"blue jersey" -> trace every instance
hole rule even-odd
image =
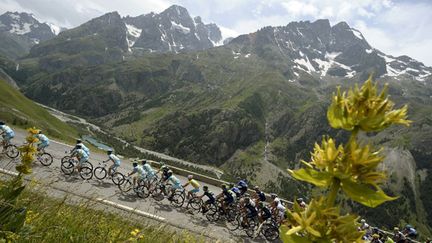
[[[14,135],[14,132],[13,131],[9,126],[5,125],[0,125],[0,130],[4,132],[5,134],[10,135]]]
[[[147,163],[142,166],[142,167],[146,172],[147,173],[153,175],[155,174],[155,172],[151,166]]]
[[[83,143],[79,143],[76,145],[81,145],[81,148],[86,152],[89,157],[90,155],[90,151]]]
[[[49,142],[49,141],[48,137],[43,134],[37,134],[36,137],[41,143],[45,143],[48,144]]]
[[[241,192],[239,188],[235,187],[234,186],[231,190],[236,194],[241,194]]]
[[[241,188],[247,188],[248,187],[247,183],[243,180],[240,180],[238,183],[238,187]]]

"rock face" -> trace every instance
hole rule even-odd
[[[426,80],[432,73],[432,68],[424,66],[423,64],[405,56],[398,57],[396,58],[385,54],[371,47],[360,32],[344,22],[331,26],[328,20],[318,20],[312,23],[308,21],[294,22],[282,27],[266,27],[252,34],[240,36],[228,43],[235,48],[237,53],[250,51],[255,53],[261,57],[269,59],[274,58],[288,59],[293,67],[291,75],[293,81],[296,79],[304,72],[325,77],[326,75],[350,78],[358,74],[374,72],[376,76],[386,76],[397,77],[409,76],[421,81]]]
[[[59,31],[64,30],[52,24],[39,22],[33,15],[27,13],[11,12],[6,12],[0,16],[0,41],[2,44],[0,47],[0,54],[13,59],[27,54],[31,47],[44,41],[54,38]]]
[[[129,47],[133,50],[141,50],[149,52],[176,52],[192,50],[204,50],[222,44],[222,37],[219,27],[215,24],[204,24],[200,17],[192,18],[186,9],[180,6],[174,5],[159,14],[152,13],[135,17],[126,17],[124,20],[128,28],[128,39]]]

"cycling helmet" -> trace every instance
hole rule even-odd
[[[280,203],[280,199],[279,198],[275,198],[274,202],[276,203]]]
[[[82,143],[82,140],[81,139],[77,139],[76,142],[77,144]]]
[[[398,227],[394,227],[394,231],[399,231],[400,229]]]
[[[77,150],[78,149],[81,149],[83,147],[80,145],[76,145]]]
[[[208,186],[203,186],[203,190],[206,191],[208,190]]]
[[[233,183],[229,183],[229,188],[233,188],[235,185]]]
[[[259,187],[258,186],[254,186],[254,190],[259,191]]]
[[[137,167],[138,165],[138,163],[134,162],[133,165],[133,167]]]
[[[188,175],[188,180],[192,180],[193,179],[193,175]]]
[[[361,219],[360,221],[361,223],[365,223],[366,222],[365,219]]]
[[[276,198],[277,196],[277,194],[273,193],[270,194],[270,195],[272,199]]]
[[[147,161],[146,160],[142,160],[141,162],[143,165],[147,163]]]
[[[227,185],[226,184],[222,184],[221,187],[222,189],[226,189],[227,187]]]
[[[374,234],[372,235],[373,239],[378,239],[379,237],[379,235],[378,234]]]
[[[168,177],[172,175],[173,173],[173,171],[172,170],[168,170],[167,173]]]
[[[107,150],[107,154],[109,155],[113,153],[113,151],[111,150]]]
[[[40,130],[39,129],[38,134],[42,134],[42,130]]]
[[[5,125],[5,122],[4,121],[0,121],[0,125]]]
[[[304,201],[303,198],[298,198],[297,201],[299,202],[303,202]]]

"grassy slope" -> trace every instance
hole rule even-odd
[[[54,117],[47,111],[26,97],[3,80],[0,80],[0,119],[4,120],[8,123],[10,123],[19,127],[26,128],[33,126],[44,130],[47,135],[68,141],[77,136],[77,131],[68,125]]]
[[[163,225],[150,225],[144,220],[134,220],[133,215],[124,217],[107,212],[93,209],[96,205],[88,201],[84,201],[75,205],[69,205],[67,197],[62,200],[52,199],[46,195],[43,188],[37,189],[32,190],[27,189],[20,195],[17,207],[25,207],[27,210],[26,222],[25,226],[17,235],[10,235],[12,242],[118,242],[204,242],[203,238],[191,235],[188,231],[180,232],[174,232]],[[139,232],[138,234],[131,233],[134,231]],[[0,180],[0,187],[3,185]]]

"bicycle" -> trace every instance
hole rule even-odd
[[[172,185],[168,183],[166,184],[162,183],[162,177],[160,180],[156,181],[153,189],[149,192],[153,199],[157,201],[161,201],[166,197],[171,198],[172,189],[171,191]]]
[[[216,202],[208,204],[205,212],[205,203],[202,203],[201,206],[201,212],[205,215],[207,219],[211,222],[217,221],[219,218],[218,209],[218,205],[217,207]]]
[[[72,175],[74,172],[79,162],[76,158],[72,157],[69,158],[69,159],[62,162],[61,165],[61,171],[66,175]],[[79,171],[80,177],[84,180],[89,180],[92,178],[93,174],[93,165],[89,162],[88,161],[83,163],[80,167]]]
[[[269,241],[274,241],[279,238],[279,226],[275,219],[271,218],[270,218],[265,221],[261,223],[256,231],[257,232],[255,236],[253,237],[255,237],[261,234],[262,235]]]
[[[93,170],[93,173],[96,179],[102,180],[105,179],[108,175],[108,170],[106,169],[107,165],[106,161],[102,161],[104,162],[99,162],[98,166]],[[116,171],[117,168],[113,168],[110,176],[113,183],[118,186],[118,185],[124,181],[124,175],[121,173]]]
[[[36,160],[40,162],[41,164],[45,166],[49,166],[53,163],[53,159],[52,155],[44,151],[46,150],[42,149],[37,153],[36,158]]]
[[[0,137],[0,143],[3,143],[2,147],[1,145],[2,150],[0,153],[4,154],[11,159],[14,159],[18,157],[20,153],[17,146],[4,140]]]

